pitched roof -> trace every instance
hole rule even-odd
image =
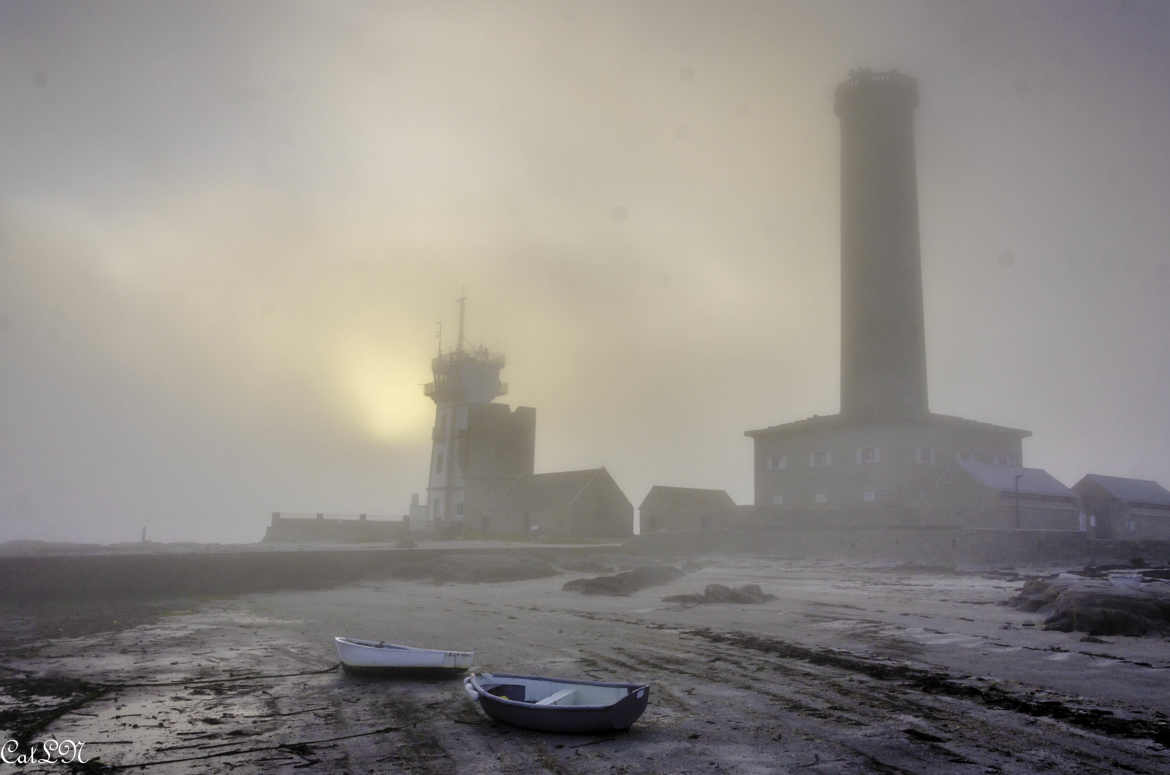
[[[1024,438],[1031,436],[1031,432],[1027,430],[987,423],[944,414],[932,413],[918,420],[900,421],[878,421],[854,419],[840,414],[826,415],[817,415],[801,420],[754,430],[744,431],[747,437],[789,435],[805,431],[835,428],[856,427],[872,425],[937,424],[970,429],[1005,433]]]
[[[594,482],[608,479],[617,491],[621,492],[607,470],[603,468],[536,474],[524,477],[516,481],[512,489],[514,501],[521,509],[534,512],[543,511],[558,505],[572,502]]]
[[[652,509],[671,510],[679,509],[717,511],[733,508],[736,504],[725,490],[662,486],[654,485],[649,491],[639,507],[640,510]]]
[[[960,461],[960,466],[975,479],[978,483],[1001,492],[1012,493],[1016,491],[1016,476],[1019,476],[1018,490],[1021,494],[1053,496],[1075,498],[1075,493],[1056,479],[1043,469],[990,464],[975,460]]]
[[[759,429],[745,431],[744,435],[750,437],[780,435],[786,435],[802,431],[843,426],[846,422],[840,413],[832,415],[818,415],[791,422]]]
[[[1022,438],[1026,438],[1032,435],[1031,431],[1008,426],[1004,426],[950,415],[930,413],[930,422],[940,424],[989,431],[1014,434]]]
[[[1084,482],[1092,482],[1100,486],[1116,499],[1130,503],[1137,503],[1170,506],[1170,492],[1155,481],[1093,474],[1087,474],[1073,487],[1078,490]]]

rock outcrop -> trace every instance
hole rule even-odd
[[[1085,632],[1092,636],[1111,635],[1129,635],[1134,636],[1170,632],[1170,585],[1156,576],[1150,577],[1136,571],[1127,573],[1113,573],[1090,576],[1065,574],[1026,581],[1020,592],[1007,603],[1020,610],[1049,613],[1044,623],[1045,629],[1069,632]]]
[[[703,594],[685,594],[668,596],[661,599],[665,602],[671,602],[686,605],[715,604],[757,604],[776,599],[774,595],[764,593],[758,585],[752,584],[733,588],[719,584],[710,584],[705,589]]]
[[[665,584],[683,576],[684,572],[673,566],[665,565],[661,566],[643,566],[614,575],[572,580],[563,585],[563,590],[591,594],[618,596],[628,595],[647,587]]]

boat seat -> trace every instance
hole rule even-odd
[[[537,705],[551,705],[559,703],[563,700],[570,699],[576,692],[576,688],[566,688],[560,690],[549,696],[542,699],[535,703]]]

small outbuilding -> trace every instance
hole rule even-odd
[[[662,486],[654,485],[649,491],[639,507],[640,531],[642,535],[666,531],[723,529],[730,526],[737,518],[736,504],[725,490]]]
[[[1080,498],[1085,512],[1088,516],[1089,528],[1098,539],[1170,539],[1170,492],[1155,481],[1095,474],[1087,474],[1073,488]]]
[[[590,539],[626,538],[633,535],[633,506],[607,470],[603,468],[535,474],[519,478],[497,493],[491,500],[490,507],[481,513],[477,524],[473,521],[467,528],[481,536],[502,538],[539,537]]]
[[[1077,531],[1082,530],[1079,500],[1074,492],[1043,469],[991,464],[976,460],[959,462],[960,475],[950,481],[947,495],[957,517],[959,526],[977,529],[1007,529]]]

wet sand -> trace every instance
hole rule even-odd
[[[21,708],[44,707],[43,716],[14,719],[38,734],[86,741],[85,755],[109,764],[144,765],[168,772],[280,771],[301,768],[355,772],[488,773],[918,772],[922,773],[1163,772],[1170,770],[1170,642],[1161,637],[1083,639],[1083,634],[1042,631],[1042,616],[996,605],[1018,591],[1023,580],[1002,574],[954,574],[847,565],[725,559],[625,598],[586,597],[560,588],[581,573],[506,583],[437,585],[419,581],[377,581],[318,591],[267,592],[211,602],[159,605],[154,620],[116,631],[9,644],[0,663],[7,693],[52,675],[51,694],[26,693]],[[330,637],[341,633],[445,648],[476,649],[480,669],[649,682],[652,686],[648,711],[628,734],[579,737],[534,733],[495,724],[464,696],[459,681],[379,680],[347,676],[336,668]],[[700,592],[708,584],[758,584],[778,599],[757,605],[713,605],[684,608],[661,601],[663,596]]]

